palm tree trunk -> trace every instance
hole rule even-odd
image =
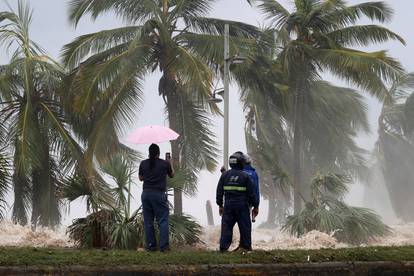
[[[163,84],[169,87],[164,87],[165,91],[169,91],[166,95],[167,99],[167,106],[169,125],[170,128],[180,133],[179,125],[180,111],[179,96],[177,92],[174,88],[176,83],[172,80],[166,79],[168,80]],[[171,152],[172,164],[175,171],[178,171],[180,168],[180,150],[179,145],[181,137],[176,140],[171,142]],[[182,214],[183,210],[183,199],[182,190],[179,188],[174,188],[174,214]]]
[[[29,181],[24,172],[24,171],[19,162],[20,153],[19,151],[20,147],[15,142],[15,150],[13,164],[14,164],[13,169],[12,184],[13,182],[14,199],[12,211],[12,221],[21,225],[26,225],[28,222],[27,210],[28,211],[31,199],[31,189]]]
[[[268,213],[266,225],[271,226],[275,224],[275,220],[277,211],[276,204],[276,199],[272,197],[271,196],[268,200]]]
[[[183,202],[182,190],[179,188],[174,188],[174,214],[182,214],[183,210]],[[171,142],[172,160],[175,172],[179,169],[180,160],[179,159],[179,145],[177,140]],[[170,126],[173,130],[174,128],[171,124],[171,119],[170,121]]]
[[[293,158],[293,177],[294,199],[294,214],[297,214],[301,211],[302,207],[301,190],[303,178],[302,169],[303,144],[302,121],[302,109],[303,97],[300,82],[298,82],[296,88],[295,94],[294,113],[294,125]]]
[[[26,177],[17,171],[15,166],[15,171],[13,175],[13,183],[14,199],[12,213],[12,221],[21,225],[26,225],[28,221],[27,212],[26,208],[29,203],[30,197],[30,189],[28,181]]]

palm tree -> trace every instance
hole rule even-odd
[[[258,40],[257,51],[251,56],[251,61],[247,61],[243,66],[233,68],[232,72],[236,81],[241,89],[241,99],[246,114],[245,132],[247,151],[250,156],[255,167],[258,171],[261,179],[260,184],[261,195],[268,200],[269,205],[267,222],[262,226],[269,227],[275,226],[276,220],[281,221],[287,214],[290,204],[290,180],[288,169],[285,164],[290,157],[289,135],[286,131],[286,116],[289,112],[290,104],[289,90],[280,71],[280,67],[275,61],[276,56],[274,50],[272,30],[263,30],[263,36]]]
[[[211,95],[211,84],[214,77],[214,66],[223,62],[223,34],[225,22],[230,24],[231,36],[251,37],[258,31],[254,27],[240,23],[204,17],[211,8],[215,0],[144,0],[140,1],[124,0],[111,1],[72,0],[69,5],[70,20],[76,25],[80,19],[88,14],[94,19],[108,12],[112,12],[129,24],[125,27],[84,35],[64,47],[63,56],[65,64],[70,68],[74,68],[74,87],[76,110],[80,115],[91,114],[97,108],[96,99],[109,101],[108,112],[96,121],[102,130],[108,125],[108,118],[117,113],[123,119],[131,119],[135,109],[133,104],[140,105],[142,95],[137,83],[148,74],[159,68],[162,75],[159,81],[158,94],[163,97],[170,127],[182,135],[179,139],[171,143],[173,165],[177,171],[184,170],[194,176],[189,179],[196,180],[197,173],[205,168],[211,171],[215,168],[217,151],[213,133],[209,130],[210,120],[207,112],[218,113],[217,106],[206,101]],[[182,188],[174,188],[174,213],[182,214]],[[102,138],[89,140],[89,144],[104,146],[108,144]],[[119,133],[121,124],[118,118],[113,125],[115,130]],[[90,156],[95,151],[93,145]],[[196,186],[194,181],[190,186]],[[234,44],[231,50],[235,51]]]
[[[282,218],[289,206],[290,198],[289,188],[292,171],[290,166],[292,157],[293,133],[293,112],[294,94],[286,81],[279,58],[279,51],[274,43],[284,38],[273,34],[273,30],[263,30],[263,35],[258,42],[257,50],[252,57],[243,67],[234,68],[232,72],[241,89],[241,99],[247,112],[245,129],[247,149],[260,173],[262,181],[262,195],[269,200],[269,207],[268,226],[274,225],[276,212],[281,212],[280,217]],[[366,176],[367,168],[364,157],[365,152],[355,144],[354,139],[358,131],[368,131],[368,125],[365,105],[361,96],[355,90],[335,86],[327,82],[317,80],[311,84],[308,103],[303,108],[307,115],[304,119],[303,139],[306,146],[304,152],[306,157],[303,161],[304,175],[307,183],[311,182],[311,177],[319,170],[328,171],[350,175],[361,179]],[[275,197],[281,205],[276,208]],[[300,195],[305,198],[308,193],[304,193]],[[307,187],[303,187],[303,191],[308,191]]]
[[[413,173],[412,166],[414,159],[414,73],[409,73],[394,83],[390,90],[392,101],[384,104],[379,119],[378,139],[375,151],[375,155],[377,159],[377,165],[382,171],[383,175],[393,208],[397,216],[405,221],[414,221],[414,215],[410,211],[414,206],[411,198],[414,193],[413,184],[414,175]]]
[[[319,80],[321,74],[328,72],[341,79],[345,80],[383,101],[388,95],[386,82],[395,80],[403,71],[401,64],[388,56],[386,51],[367,52],[351,48],[357,46],[365,46],[375,43],[381,43],[390,40],[396,40],[404,43],[403,39],[395,33],[378,25],[357,25],[358,20],[364,17],[372,21],[384,22],[391,19],[392,11],[384,2],[370,2],[349,6],[342,0],[294,0],[294,11],[290,12],[275,0],[257,0],[258,6],[271,21],[278,32],[281,51],[278,56],[289,86],[294,95],[293,126],[293,164],[292,168],[294,192],[294,209],[297,214],[301,209],[301,193],[304,183],[304,151],[306,147],[304,139],[305,124],[304,120],[308,116],[305,106],[309,104],[310,90],[315,80]]]
[[[344,203],[343,199],[348,190],[347,185],[351,180],[350,178],[339,174],[323,174],[317,173],[313,179],[310,186],[311,194],[311,199],[307,201],[305,207],[300,213],[288,217],[283,229],[288,231],[292,234],[300,236],[310,231],[315,230],[331,234],[340,241],[356,245],[362,244],[381,236],[384,236],[390,233],[390,228],[381,222],[380,217],[372,211],[364,208],[349,206]]]
[[[356,145],[354,140],[359,130],[368,131],[368,125],[365,105],[362,98],[356,91],[342,87],[338,87],[323,81],[318,81],[310,88],[309,105],[305,106],[307,116],[304,120],[303,138],[305,143],[303,166],[305,180],[309,181],[314,174],[320,170],[349,175],[361,179],[366,179],[368,168],[365,161],[365,151]],[[262,176],[263,195],[269,199],[269,210],[277,211],[274,207],[274,199],[279,196],[279,201],[285,210],[288,205],[283,203],[289,198],[289,187],[291,171],[288,165],[292,155],[292,136],[293,120],[290,112],[283,114],[279,113],[271,101],[258,93],[251,93],[244,101],[245,105],[249,107],[249,113],[246,127],[247,145],[248,151],[252,156]],[[287,95],[285,101],[293,104],[292,95]],[[274,222],[275,214],[269,216],[269,226]],[[309,199],[309,193],[300,194],[305,200]],[[309,191],[307,187],[303,187],[302,191]],[[281,194],[286,198],[280,199]]]
[[[13,167],[12,186],[14,191],[13,216],[14,221],[25,225],[28,221],[27,214],[31,209],[31,221],[33,225],[54,226],[60,222],[60,201],[57,195],[57,189],[62,179],[62,172],[80,159],[80,149],[69,133],[69,129],[62,110],[60,91],[65,72],[61,66],[46,55],[39,45],[31,40],[29,34],[29,28],[32,18],[32,12],[23,0],[19,0],[17,14],[12,11],[0,13],[0,41],[10,49],[14,50],[9,64],[0,66],[0,98],[1,102],[0,117],[5,130],[6,144],[10,145],[13,156]]]

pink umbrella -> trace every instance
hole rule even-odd
[[[180,135],[171,129],[167,127],[155,125],[151,125],[136,129],[128,138],[128,142],[136,144],[147,144],[164,142],[177,139]]]

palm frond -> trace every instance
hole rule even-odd
[[[280,3],[275,0],[259,0],[260,4],[258,4],[258,7],[267,18],[267,19],[271,19],[272,21],[275,25],[275,27],[279,29],[282,25],[283,26],[290,15],[289,11],[285,8]]]
[[[0,22],[4,24],[0,28],[0,44],[5,45],[8,49],[15,45],[13,56],[24,55],[28,56],[31,55],[39,55],[44,53],[44,50],[37,44],[30,39],[29,34],[29,28],[32,21],[32,16],[33,12],[27,2],[23,0],[19,0],[17,4],[17,12],[12,10],[0,13]]]
[[[390,20],[394,11],[384,2],[375,2],[370,2],[361,3],[356,5],[343,7],[334,10],[328,14],[328,18],[334,21],[343,26],[354,24],[360,19],[364,16],[373,21],[385,22]]]
[[[197,17],[202,16],[211,11],[213,4],[218,1],[216,0],[177,0],[173,1],[170,2],[172,2],[171,6],[173,7],[172,11],[170,13],[170,17],[173,18],[184,17],[182,18],[189,17]]]
[[[217,149],[213,132],[208,128],[211,126],[211,122],[202,106],[185,94],[176,97],[179,97],[176,99],[177,107],[173,109],[168,109],[169,116],[175,116],[177,124],[176,130],[180,133],[180,137],[178,139],[180,150],[180,161],[181,167],[190,169],[192,171],[197,174],[200,170],[205,169],[210,171],[214,170],[217,164],[216,158],[217,156]]]
[[[313,178],[311,185],[311,189],[312,197],[316,198],[321,195],[326,195],[328,194],[334,197],[339,199],[343,199],[343,198],[348,191],[347,185],[351,183],[352,179],[347,175],[335,174],[329,173],[324,175],[319,173]]]
[[[202,230],[201,226],[190,217],[191,216],[174,214],[169,216],[169,223],[170,237],[171,243],[179,245],[193,245],[201,242],[200,235],[201,237]]]
[[[317,176],[312,185],[314,189],[314,193],[312,193],[312,202],[306,203],[305,207],[300,213],[288,217],[286,223],[283,227],[283,230],[288,231],[293,234],[300,236],[312,230],[316,230],[331,234],[340,241],[356,245],[362,244],[379,237],[384,236],[390,233],[390,228],[384,224],[376,213],[369,209],[349,206],[335,196],[346,192],[345,183],[348,179],[332,175],[325,177]],[[326,195],[325,189],[334,196]],[[319,188],[324,186],[324,191]]]
[[[260,32],[258,28],[254,26],[244,23],[235,21],[212,18],[203,17],[188,17],[184,18],[184,23],[188,26],[190,31],[203,34],[220,35],[222,36],[224,33],[224,28],[225,24],[229,24],[229,35],[232,37],[236,37],[253,38],[259,36]]]
[[[328,69],[331,72],[338,77],[351,82],[360,87],[365,91],[369,92],[380,100],[383,100],[389,97],[387,88],[382,81],[383,80],[390,82],[398,78],[404,71],[400,63],[387,55],[386,51],[371,52],[371,53],[347,49],[329,49],[325,50],[320,50],[317,59],[321,66]]]
[[[139,1],[129,0],[104,1],[96,0],[71,0],[69,3],[69,20],[76,26],[79,22],[81,18],[88,14],[94,19],[105,13],[112,11],[119,17],[130,22],[138,22],[149,18],[160,11],[156,1],[150,0],[143,0]]]
[[[114,206],[114,202],[112,193],[107,183],[95,172],[95,176],[89,176],[89,179],[84,176],[91,173],[82,173],[82,169],[78,169],[78,171],[75,171],[73,175],[65,178],[59,190],[60,197],[69,201],[73,201],[79,198],[86,198],[87,211],[91,210],[97,210],[101,208],[110,208]]]
[[[186,168],[182,168],[174,172],[175,173],[174,178],[168,178],[167,183],[168,189],[177,189],[177,188],[184,192],[187,196],[195,196],[197,193],[197,175],[190,169]]]
[[[380,44],[391,40],[395,40],[401,42],[404,46],[406,43],[402,37],[386,28],[376,25],[361,25],[357,26],[355,25],[335,30],[325,35],[327,38],[336,42],[345,47],[352,46],[367,46],[372,43],[376,43]]]
[[[213,75],[211,70],[203,61],[183,47],[177,47],[177,52],[178,58],[174,58],[174,60],[169,63],[169,67],[173,67],[179,82],[180,86],[184,88],[189,90],[189,92],[196,102],[205,103],[207,99],[209,99],[211,95],[212,81]]]
[[[130,193],[129,186],[131,183],[131,177],[135,172],[132,168],[132,164],[123,155],[119,154],[114,154],[107,163],[102,165],[102,171],[111,177],[115,183],[115,187],[112,189],[114,194],[116,204],[116,208],[122,209],[127,206],[127,195]]]
[[[131,42],[135,37],[139,36],[141,31],[141,27],[133,26],[128,26],[126,27],[122,27],[109,30],[105,30],[95,33],[80,36],[70,43],[64,46],[62,52],[63,63],[70,68],[74,68],[79,65],[82,61],[92,53],[99,53],[108,50],[112,49],[120,45]]]

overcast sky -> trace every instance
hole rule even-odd
[[[67,1],[61,0],[27,0],[34,10],[34,17],[31,29],[31,38],[43,47],[52,57],[59,59],[62,46],[80,35],[104,29],[108,29],[123,25],[118,19],[110,15],[104,16],[93,22],[87,19],[82,20],[76,29],[67,20]],[[414,31],[411,23],[414,9],[414,0],[386,0],[385,2],[393,7],[395,11],[394,20],[385,25],[405,38],[408,45],[404,46],[395,42],[371,48],[370,50],[385,49],[389,50],[392,56],[400,60],[407,71],[414,71],[413,47],[414,43]],[[155,74],[147,78],[145,84],[145,105],[137,115],[135,125],[125,131],[125,136],[135,127],[152,124],[166,125],[163,100],[158,96],[157,87],[159,75]],[[263,16],[256,10],[248,5],[245,0],[219,0],[214,8],[210,16],[241,21],[256,25],[264,25]],[[215,189],[219,173],[211,174],[205,172],[200,175],[199,186],[199,197],[184,200],[184,211],[196,216],[205,225],[205,203],[208,198],[214,203]],[[238,99],[237,87],[232,86],[230,92],[231,96],[230,107],[230,153],[239,150],[245,151],[245,146],[243,130],[244,118]],[[361,135],[357,141],[364,147],[371,149],[376,139],[377,118],[381,107],[375,99],[367,99],[369,110],[369,117],[373,132],[369,135]],[[71,214],[65,220],[66,225],[73,218],[83,214],[85,207],[84,202],[77,202],[71,205]],[[222,144],[222,118],[214,118],[213,123],[220,149]],[[349,198],[352,203],[360,204],[363,188],[356,186],[352,192],[353,196]],[[8,63],[8,57],[3,50],[0,54],[0,64]],[[134,190],[137,206],[139,204],[140,182]],[[265,219],[267,207],[263,206],[259,222]],[[169,151],[169,144],[161,144],[163,152]],[[290,1],[281,0],[279,2],[290,8]],[[4,2],[0,2],[0,10],[8,9]],[[146,146],[136,148],[146,154]],[[8,0],[12,6],[16,6],[17,0]],[[364,1],[353,0],[348,3],[359,3]],[[218,215],[214,209],[216,222],[218,221]],[[328,77],[331,80],[339,84],[344,84]]]

